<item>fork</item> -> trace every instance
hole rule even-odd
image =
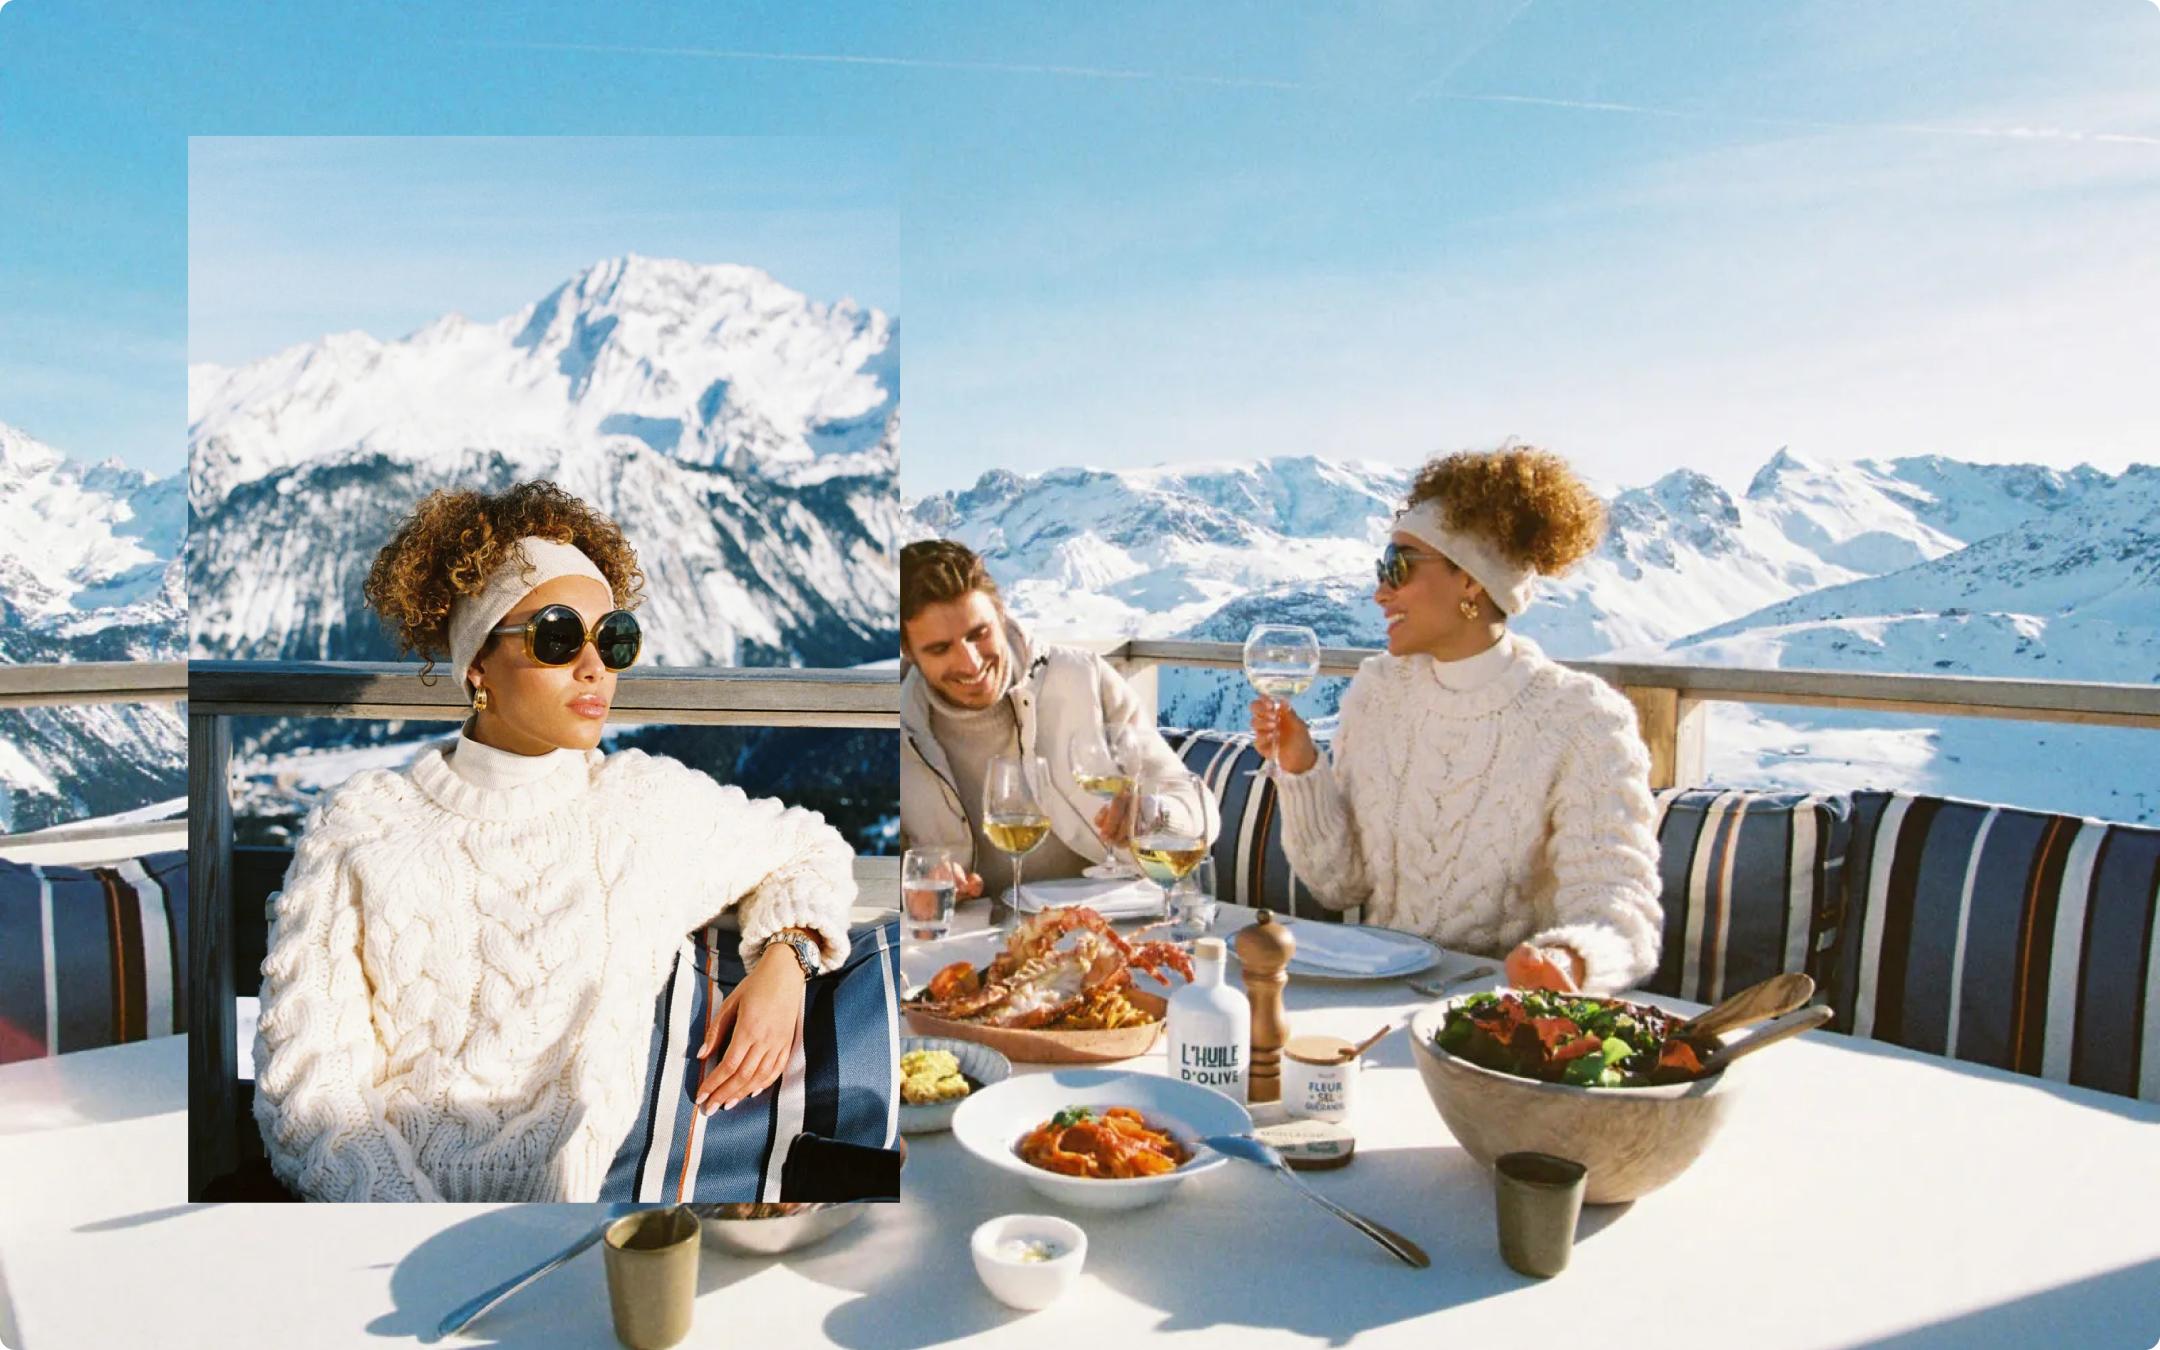
[[[1488,964],[1475,967],[1448,978],[1436,980],[1420,980],[1412,977],[1407,982],[1413,992],[1428,998],[1438,997],[1453,988],[1496,974],[1498,967]]]

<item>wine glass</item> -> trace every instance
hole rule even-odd
[[[1170,893],[1179,880],[1192,871],[1207,854],[1205,795],[1208,790],[1198,777],[1184,772],[1140,776],[1134,789],[1129,848],[1144,873],[1164,890],[1165,914],[1170,907]]]
[[[1086,729],[1071,736],[1067,749],[1073,779],[1081,791],[1101,802],[1104,808],[1116,807],[1122,814],[1124,807],[1117,805],[1134,789],[1133,772],[1139,763],[1129,728]],[[1082,875],[1100,879],[1125,879],[1137,876],[1137,871],[1122,861],[1115,851],[1122,843],[1102,831],[1098,810],[1097,834],[1112,852],[1106,861],[1086,867]]]
[[[1206,935],[1214,923],[1218,910],[1216,871],[1214,858],[1204,856],[1190,873],[1179,882],[1171,896],[1172,937],[1187,941]]]
[[[1311,687],[1320,669],[1321,651],[1318,636],[1311,628],[1297,625],[1259,624],[1251,629],[1243,646],[1243,666],[1247,679],[1258,693],[1282,706]],[[1247,777],[1263,775],[1264,769],[1248,771]]]
[[[1022,908],[1022,859],[1040,844],[1049,832],[1049,819],[1037,794],[1037,784],[1048,784],[1048,768],[1040,757],[1000,755],[989,760],[983,788],[983,832],[993,845],[1013,858],[1013,882],[1007,919]]]
[[[954,851],[943,847],[923,847],[906,850],[902,862],[902,890],[903,912],[909,926],[909,936],[916,941],[933,940],[945,936],[950,927],[955,908],[959,865]]]

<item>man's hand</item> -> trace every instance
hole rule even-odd
[[[695,1105],[707,1115],[761,1092],[779,1079],[792,1054],[800,1024],[806,978],[796,958],[784,947],[769,947],[746,977],[709,1016],[700,1061],[710,1058],[732,1025],[734,1032],[725,1054],[706,1071],[695,1096]]]
[[[960,901],[977,898],[982,894],[983,881],[980,875],[967,871],[963,865],[954,861],[937,870],[936,874],[953,880],[955,884],[955,900]]]
[[[1107,847],[1113,850],[1124,847],[1129,839],[1133,800],[1131,792],[1123,792],[1102,806],[1094,818],[1095,828]]]

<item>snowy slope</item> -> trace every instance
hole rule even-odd
[[[178,478],[151,478],[110,460],[86,467],[9,425],[0,425],[0,664],[180,659],[186,596],[181,546],[186,514]],[[185,731],[175,709],[163,705],[115,704],[0,710],[0,833],[30,830],[132,807],[185,790]]]

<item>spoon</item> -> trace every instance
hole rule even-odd
[[[1835,1010],[1827,1005],[1816,1005],[1785,1014],[1769,1022],[1752,1034],[1737,1042],[1723,1043],[1702,1058],[1702,1077],[1719,1072],[1738,1059],[1781,1041],[1818,1027],[1831,1020]]]
[[[1716,1038],[1723,1033],[1786,1014],[1805,1005],[1815,992],[1815,983],[1803,973],[1787,973],[1773,977],[1734,994],[1678,1026],[1669,1033],[1671,1037],[1715,1044]]]
[[[605,1217],[584,1236],[553,1256],[477,1295],[445,1316],[437,1330],[438,1339],[455,1335],[480,1317],[528,1285],[565,1264],[601,1240],[610,1224],[617,1219],[635,1211],[661,1207],[656,1205],[620,1202],[606,1205]]]
[[[1249,1135],[1216,1135],[1203,1138],[1200,1142],[1222,1154],[1268,1168],[1308,1198],[1355,1227],[1407,1265],[1422,1269],[1431,1266],[1428,1255],[1414,1243],[1382,1225],[1337,1204],[1298,1177],[1274,1148]]]

